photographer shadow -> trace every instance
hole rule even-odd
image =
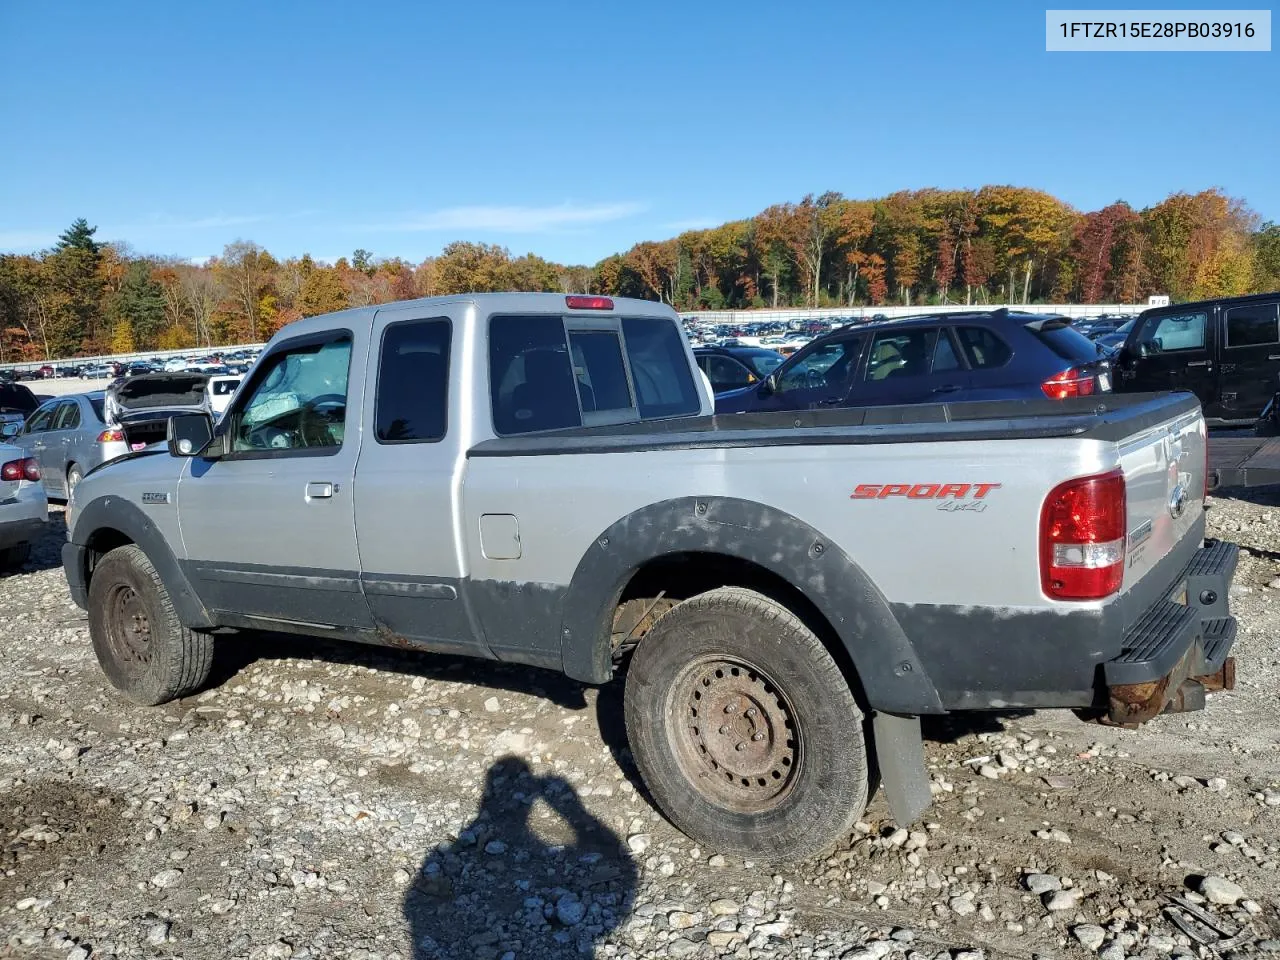
[[[637,866],[619,837],[585,808],[570,784],[561,777],[536,776],[524,760],[510,755],[495,762],[488,771],[478,814],[453,842],[441,844],[425,859],[405,898],[404,911],[416,960],[499,960],[508,954],[557,960],[587,955],[627,918],[634,900],[638,876]],[[534,817],[543,805],[551,815]]]

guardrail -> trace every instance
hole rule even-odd
[[[102,355],[44,360],[0,363],[0,369],[11,370],[15,372],[37,370],[44,366],[60,367],[75,366],[89,366],[114,362],[124,363],[145,362],[157,359],[163,361],[174,357],[205,356],[230,353],[238,350],[261,349],[265,346],[264,342],[201,348],[188,348],[169,350],[139,351],[123,354]]]

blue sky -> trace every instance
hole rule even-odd
[[[638,242],[753,214],[770,204],[829,189],[860,198],[906,188],[1012,183],[1044,189],[1087,211],[1121,198],[1143,207],[1174,191],[1221,186],[1269,219],[1280,220],[1279,54],[1050,54],[1045,52],[1043,3],[695,3],[327,2],[0,3],[0,251],[45,247],[77,215],[139,251],[202,259],[237,237],[256,241],[277,254],[335,258],[359,247],[419,261],[453,239],[484,240],[566,262],[591,262]]]

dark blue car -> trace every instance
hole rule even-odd
[[[716,394],[716,413],[961,401],[1076,397],[1111,391],[1110,365],[1093,343],[1072,328],[1067,318],[1003,310],[940,314],[849,325],[813,342],[788,359],[761,384]]]

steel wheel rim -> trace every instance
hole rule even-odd
[[[153,651],[150,621],[142,597],[131,585],[122,583],[113,586],[106,600],[105,632],[108,646],[114,660],[130,676],[135,678],[145,673],[151,664]]]
[[[687,779],[708,799],[736,813],[763,814],[781,805],[794,787],[803,759],[803,740],[795,712],[781,687],[759,667],[735,657],[707,656],[690,663],[673,686],[667,712],[668,733],[677,761]]]

